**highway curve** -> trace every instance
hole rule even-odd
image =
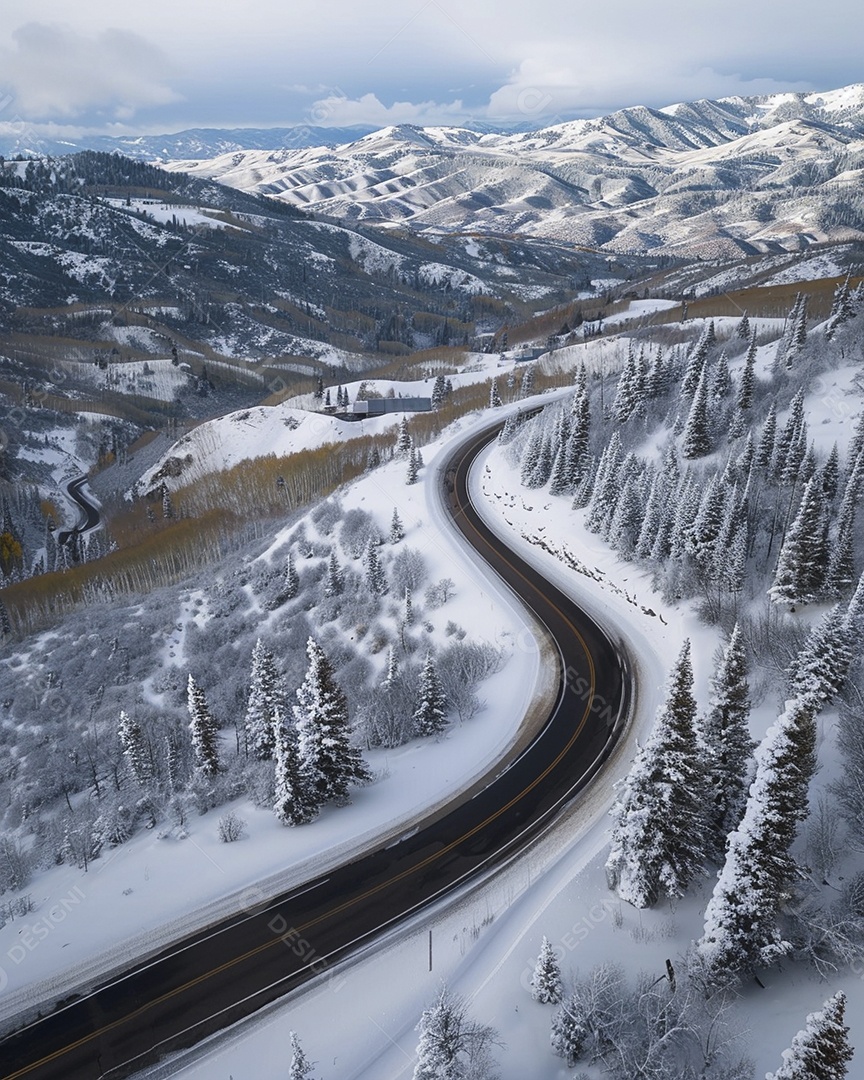
[[[237,916],[186,939],[87,996],[75,999],[0,1043],[3,1078],[61,1079],[123,1076],[236,1021],[314,977],[331,977],[334,963],[383,930],[527,844],[595,774],[622,730],[629,703],[630,680],[624,659],[601,630],[580,609],[495,538],[469,504],[467,480],[471,462],[497,432],[486,432],[458,448],[445,467],[446,494],[455,523],[473,546],[545,625],[560,650],[560,683],[553,712],[534,741],[485,785],[477,785],[423,826],[382,849],[368,853],[295,890],[270,900],[263,909]]]

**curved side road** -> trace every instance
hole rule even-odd
[[[82,489],[88,482],[88,476],[80,476],[66,485],[66,490],[69,497],[79,508],[83,515],[83,519],[70,529],[58,533],[57,542],[59,546],[67,544],[73,536],[80,535],[93,529],[100,524],[100,514],[98,509],[84,494]]]
[[[626,658],[578,607],[508,549],[483,524],[468,498],[468,475],[475,456],[497,433],[497,429],[475,436],[456,450],[444,468],[450,511],[458,528],[548,630],[559,651],[559,689],[553,711],[535,739],[493,780],[436,815],[435,819],[382,849],[368,853],[250,913],[230,919],[171,947],[119,979],[62,1007],[0,1043],[4,1078],[118,1078],[234,1023],[310,979],[322,976],[359,945],[480,873],[504,861],[539,834],[565,804],[594,777],[622,732],[629,708],[630,682]]]

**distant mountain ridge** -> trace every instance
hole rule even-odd
[[[356,125],[335,127],[301,124],[283,127],[239,128],[193,128],[174,133],[133,136],[84,136],[75,140],[48,138],[26,130],[18,131],[16,125],[0,123],[0,155],[10,158],[17,156],[60,156],[87,150],[120,153],[127,157],[149,161],[163,161],[180,159],[201,160],[243,150],[279,150],[338,145],[355,141],[376,130],[375,125]],[[478,122],[467,125],[467,130],[480,133],[494,132],[499,133],[529,130],[532,125],[524,124],[491,125]]]
[[[592,120],[575,120],[532,131],[490,134],[465,127],[390,126],[337,146],[237,150],[206,160],[181,159],[166,166],[335,217],[372,223],[399,223],[419,230],[521,233],[622,254],[650,253],[723,258],[767,252],[801,250],[816,242],[864,238],[864,83],[822,93],[790,93],[678,103],[658,110],[638,105]]]

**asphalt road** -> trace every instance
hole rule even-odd
[[[69,496],[82,511],[83,519],[71,529],[59,532],[57,538],[57,543],[61,546],[69,542],[72,536],[86,532],[96,527],[100,521],[99,509],[87,499],[82,490],[89,480],[86,476],[81,476],[69,483],[66,489]]]
[[[334,963],[382,931],[530,842],[594,775],[613,747],[626,717],[631,685],[624,657],[588,617],[490,533],[471,506],[467,491],[469,463],[493,434],[479,437],[453,455],[446,471],[447,495],[455,522],[473,546],[545,625],[560,649],[559,689],[554,709],[536,739],[481,790],[474,789],[426,825],[381,850],[371,852],[302,887],[266,903],[266,907],[230,919],[171,947],[121,978],[65,1006],[0,1043],[3,1077],[64,1080],[123,1076],[236,1021],[314,977],[339,979]],[[347,1007],[335,997],[334,1010]]]

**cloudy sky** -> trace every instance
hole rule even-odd
[[[793,0],[605,0],[370,0],[316,0],[315,6],[282,0],[156,0],[134,4],[93,0],[2,0],[0,19],[0,124],[26,124],[45,132],[157,133],[197,126],[272,126],[294,124],[460,123],[468,120],[542,122],[602,114],[631,104],[663,105],[694,98],[793,90],[825,90],[864,80],[864,28],[858,0],[839,0],[807,9]]]

